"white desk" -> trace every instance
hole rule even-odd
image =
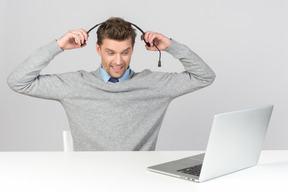
[[[13,191],[14,192],[26,191],[33,192],[71,192],[78,191],[76,192],[129,191],[137,192],[142,191],[150,192],[153,191],[161,192],[166,191],[174,191],[178,192],[187,191],[218,191],[227,191],[232,192],[239,191],[243,192],[250,191],[274,191],[272,192],[288,191],[288,151],[263,151],[257,166],[199,184],[180,179],[158,174],[149,171],[145,168],[152,165],[200,153],[199,152],[179,151],[161,152],[158,151],[154,152],[74,152],[70,153],[58,152],[0,152],[0,191],[7,192]]]

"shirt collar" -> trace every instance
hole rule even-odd
[[[100,74],[104,82],[107,83],[108,81],[111,77],[102,67],[102,65],[101,63],[100,70]],[[128,67],[128,68],[124,74],[123,76],[118,79],[119,81],[120,82],[124,80],[128,79],[128,78],[130,74],[130,67]]]

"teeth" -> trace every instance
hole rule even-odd
[[[117,67],[113,66],[113,68],[117,69],[121,69],[123,67],[119,66]]]

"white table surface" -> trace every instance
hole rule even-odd
[[[165,191],[221,191],[227,191],[232,192],[239,191],[243,192],[250,191],[271,191],[273,192],[288,191],[288,151],[262,151],[258,165],[238,172],[214,179],[200,184],[151,172],[146,169],[149,166],[201,153],[196,151],[155,151],[153,152],[72,152],[68,153],[62,152],[0,152],[0,192],[18,191],[41,192],[72,192],[76,191],[80,192],[113,191],[156,191],[160,192]]]

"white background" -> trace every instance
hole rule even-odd
[[[86,0],[77,1],[73,0],[0,0],[0,68],[0,119],[0,151],[62,151],[62,131],[70,128],[64,111],[58,102],[34,98],[18,94],[8,88],[6,81],[11,71],[39,47],[45,45],[58,38],[71,29],[83,28],[87,30],[96,24],[104,21],[112,16],[122,17],[128,21],[135,23],[145,31],[149,30],[159,32],[189,46],[195,52],[216,72],[217,78],[211,86],[196,92],[180,97],[173,101],[169,107],[160,132],[157,150],[203,150],[206,146],[214,114],[218,113],[270,104],[275,106],[264,146],[264,149],[288,149],[288,106],[287,102],[288,94],[288,56],[287,52],[288,38],[288,7],[285,0],[241,0],[236,1],[226,0],[179,0],[175,1],[159,0],[147,0],[143,1],[129,0],[90,1]],[[59,73],[81,69],[91,71],[99,67],[100,59],[95,50],[96,30],[91,32],[88,44],[85,48],[76,50],[66,51],[55,58],[42,73]],[[180,72],[184,70],[181,64],[167,53],[162,52],[162,68],[157,68],[158,52],[147,52],[138,32],[131,68],[135,71],[140,71],[148,67],[155,71]]]

